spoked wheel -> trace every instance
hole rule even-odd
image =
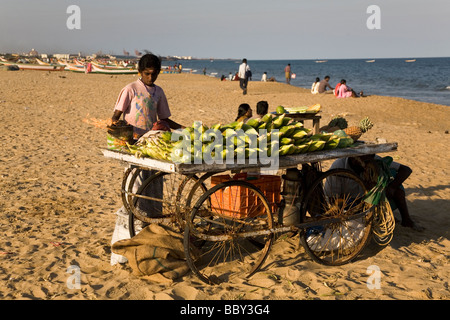
[[[187,262],[192,271],[204,282],[210,284],[217,284],[224,281],[228,281],[235,273],[244,274],[249,277],[259,270],[268,254],[275,235],[270,230],[273,226],[273,219],[271,209],[265,197],[257,187],[244,181],[226,181],[208,190],[195,204],[185,228],[184,239],[184,245]]]
[[[182,229],[186,215],[191,211],[186,205],[187,194],[191,191],[192,187],[198,179],[195,175],[191,176],[183,176],[183,175],[141,170],[138,174],[144,175],[144,183],[134,192],[131,191],[132,185],[127,193],[127,201],[129,208],[129,229],[131,237],[135,236],[141,229],[150,223],[155,223],[172,224]],[[198,199],[207,189],[201,184],[198,191],[193,193],[192,197]]]
[[[342,265],[354,259],[362,250],[368,241],[371,233],[371,225],[373,214],[372,207],[363,200],[368,191],[359,177],[352,172],[344,169],[334,169],[324,173],[312,184],[303,201],[301,216],[301,223],[311,223],[301,231],[300,240],[309,256],[316,262],[326,265]]]

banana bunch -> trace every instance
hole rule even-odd
[[[257,157],[262,155],[270,157],[279,155],[283,156],[346,147],[353,144],[353,140],[346,135],[344,131],[332,133],[311,134],[311,130],[304,127],[302,123],[295,121],[284,114],[278,115],[267,114],[260,119],[251,119],[246,122],[234,122],[227,124],[215,124],[208,128],[199,121],[181,131],[166,132],[159,132],[143,137],[134,145],[128,145],[129,151],[138,157],[150,157],[156,159],[182,163],[200,163],[208,161]]]

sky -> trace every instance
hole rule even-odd
[[[450,57],[450,43],[448,35],[450,28],[450,0],[444,0],[281,0],[112,0],[108,1],[92,0],[2,0],[0,15],[0,53],[28,52],[33,48],[40,53],[76,53],[91,54],[101,51],[105,54],[122,55],[124,50],[133,54],[136,49],[142,52],[146,50],[162,56],[191,56],[195,58],[224,58],[260,60],[310,59],[390,58]],[[79,16],[67,10],[72,4],[79,7]],[[371,5],[376,5],[379,11],[367,11]],[[68,20],[72,28],[77,21],[80,29],[68,28]]]

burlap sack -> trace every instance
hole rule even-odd
[[[137,276],[147,276],[159,273],[166,278],[171,280],[179,278],[188,272],[189,268],[185,260],[183,241],[183,237],[166,226],[153,224],[146,227],[134,237],[130,239],[126,239],[115,242],[112,246],[112,251],[117,254],[123,255],[128,259],[130,266],[133,270],[133,274]]]

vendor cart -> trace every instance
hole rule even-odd
[[[252,173],[253,169],[263,169],[271,164],[246,163],[180,164],[148,158],[138,158],[130,154],[104,149],[104,157],[120,160],[127,165],[122,186],[122,199],[129,216],[129,227],[131,237],[143,226],[152,223],[170,223],[184,233],[184,245],[186,260],[192,271],[205,283],[214,284],[229,280],[235,274],[245,274],[249,277],[260,269],[268,255],[275,238],[284,233],[298,233],[306,252],[314,261],[326,265],[341,265],[349,262],[359,254],[370,238],[374,209],[363,199],[369,190],[359,176],[348,170],[338,169],[321,172],[320,161],[396,151],[397,143],[374,144],[359,142],[351,147],[292,155],[280,156],[278,166],[282,174],[265,176]],[[246,171],[248,173],[232,176],[224,173]],[[143,181],[137,189],[134,182],[138,179]]]

